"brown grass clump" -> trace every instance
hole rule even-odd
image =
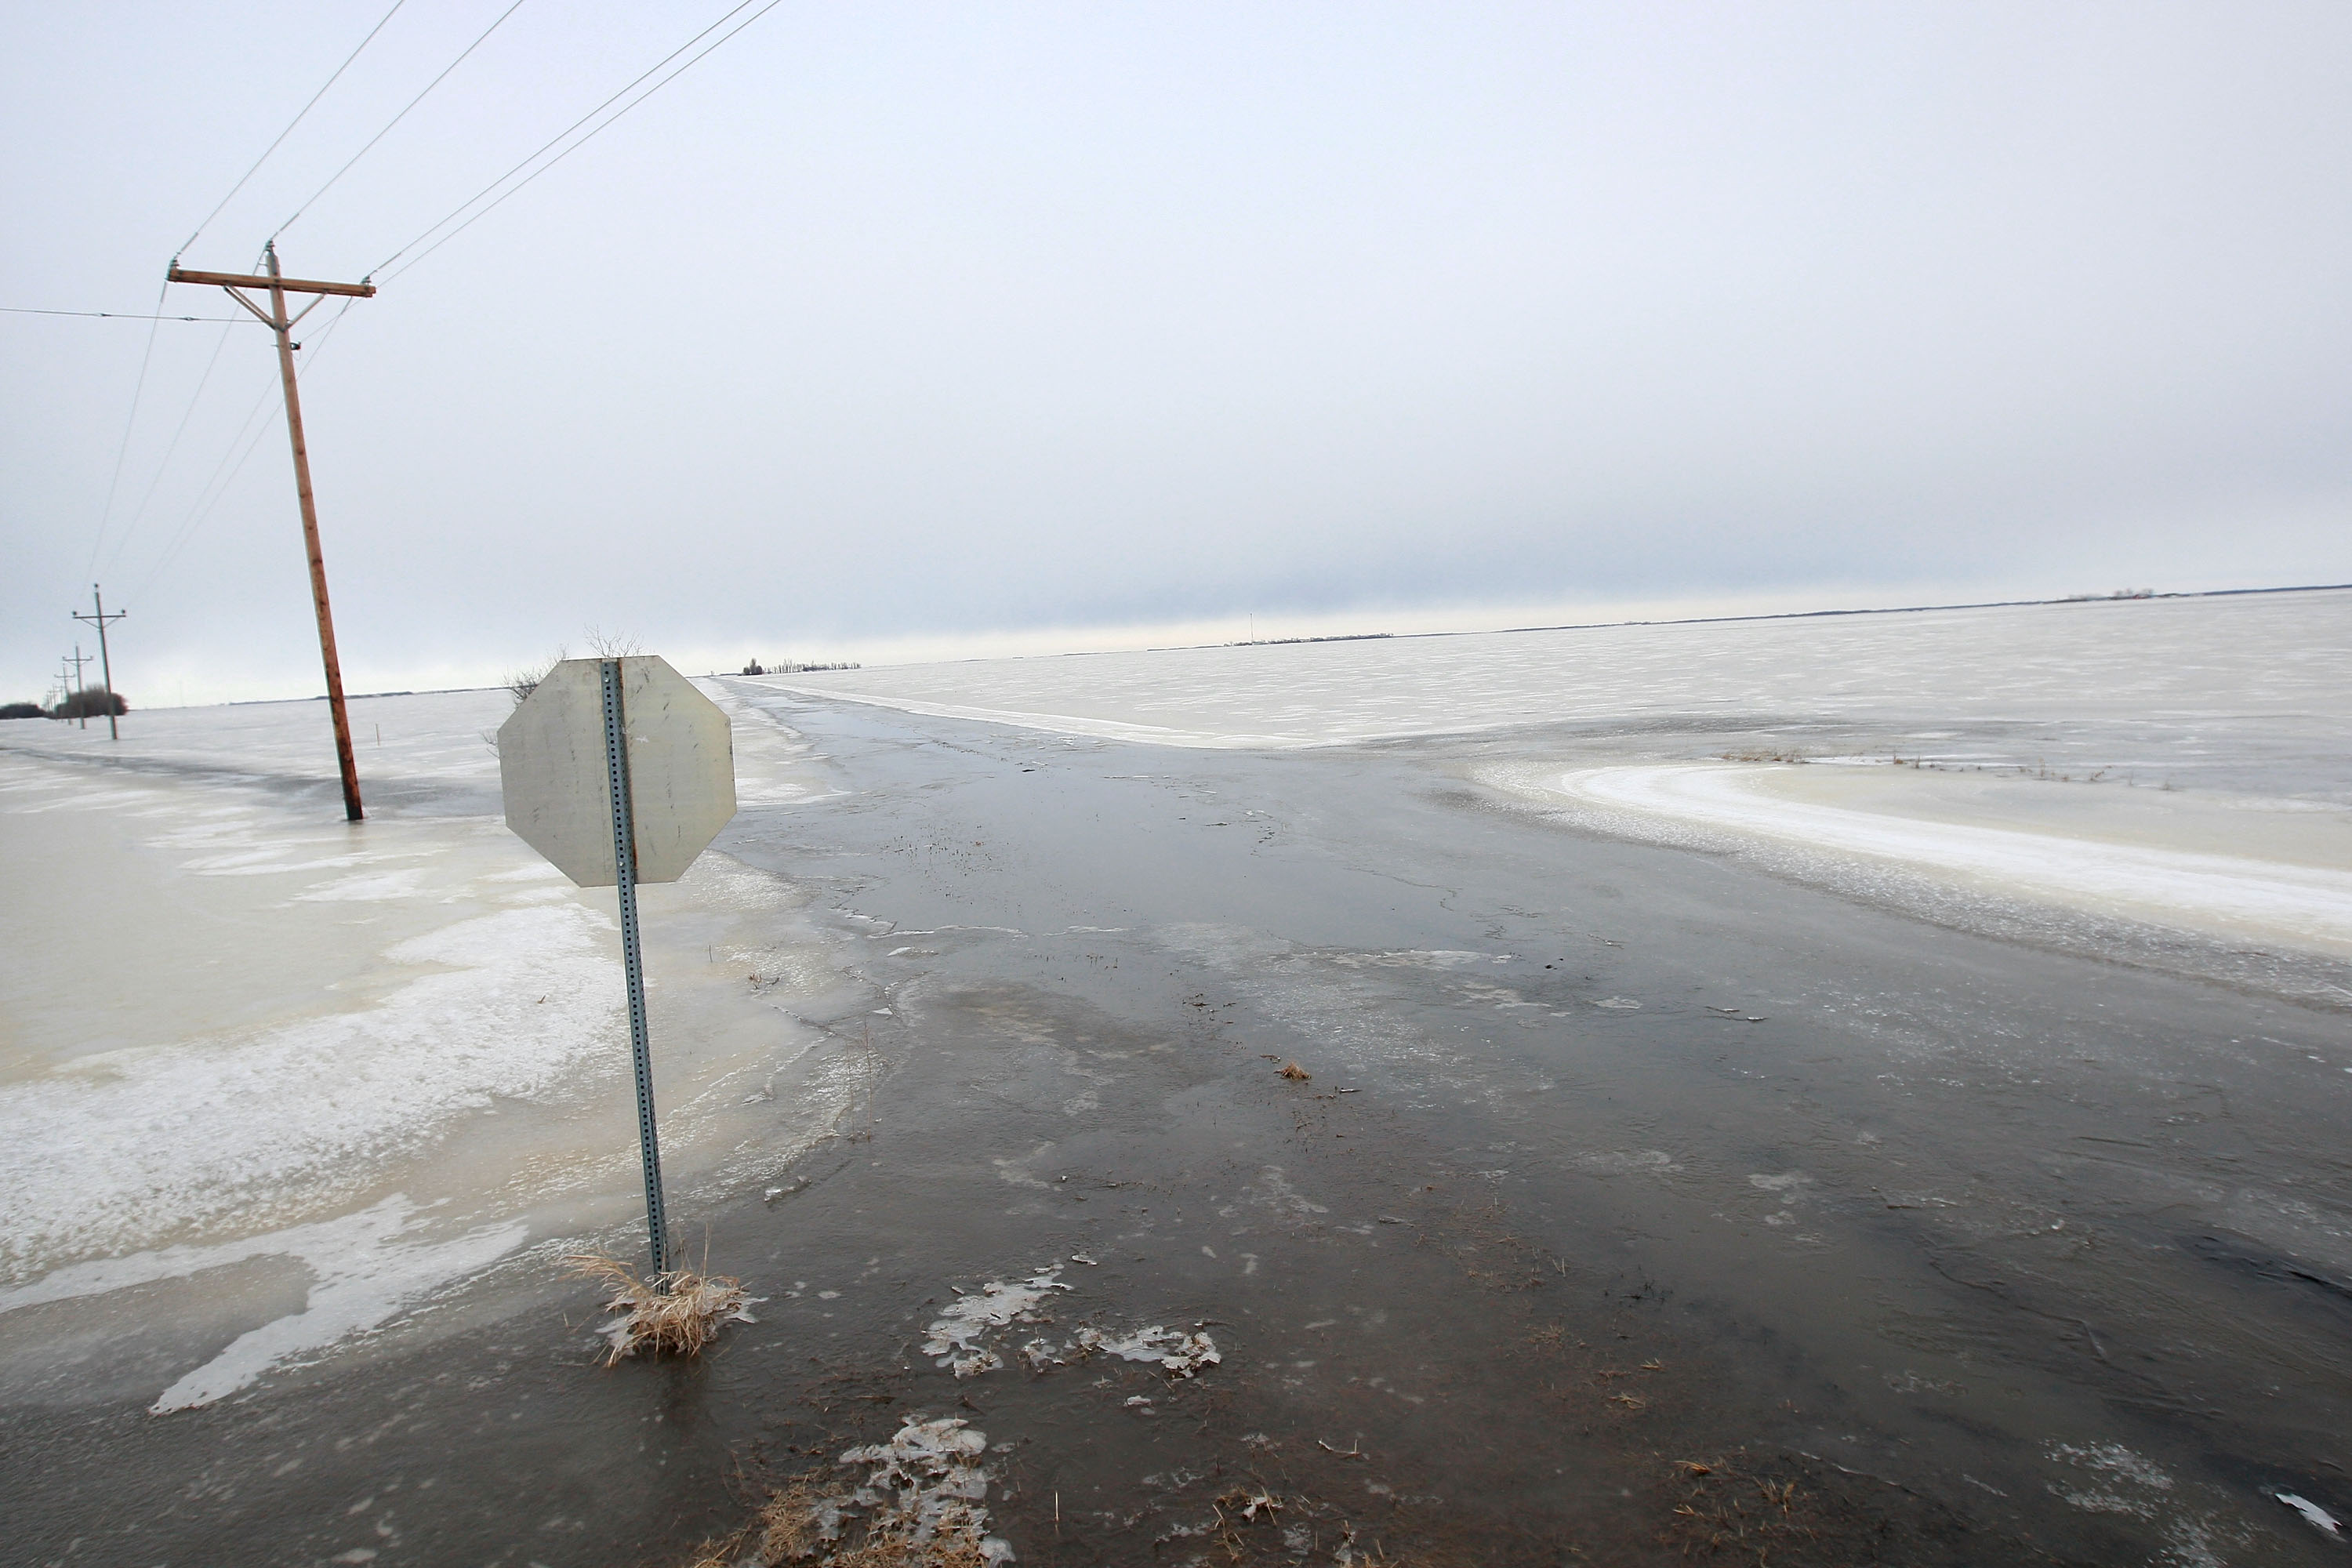
[[[810,1477],[802,1476],[772,1496],[745,1528],[701,1546],[687,1568],[784,1568],[802,1563],[813,1568],[990,1568],[979,1520],[968,1517],[945,1519],[927,1536],[917,1521],[887,1515],[860,1526],[844,1512],[857,1506],[852,1498],[819,1488]]]
[[[1280,1069],[1280,1076],[1288,1080],[1303,1082],[1310,1080],[1311,1074],[1301,1068],[1295,1060],[1287,1063]]]
[[[837,1552],[824,1560],[824,1568],[989,1568],[990,1561],[981,1547],[977,1532],[965,1529],[945,1531],[920,1541],[893,1524],[877,1525],[859,1546]]]
[[[1013,1560],[1011,1546],[986,1534],[990,1521],[984,1500],[990,1478],[982,1465],[987,1439],[961,1418],[910,1419],[887,1442],[851,1447],[838,1460],[844,1468],[864,1467],[868,1472],[862,1482],[844,1476],[828,1485],[814,1471],[800,1476],[774,1493],[744,1527],[699,1549],[690,1568],[777,1568],[805,1563],[819,1568],[986,1568]]]
[[[562,1259],[569,1272],[599,1281],[608,1289],[607,1310],[623,1313],[602,1330],[613,1348],[604,1363],[610,1367],[627,1355],[698,1354],[729,1321],[753,1321],[747,1310],[751,1301],[739,1279],[681,1269],[645,1278],[608,1254],[571,1255]]]
[[[773,1495],[756,1515],[750,1529],[757,1535],[758,1562],[767,1564],[803,1561],[816,1556],[824,1547],[824,1518],[817,1510],[829,1500],[821,1494],[809,1477],[798,1477],[782,1491]]]

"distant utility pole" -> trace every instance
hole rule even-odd
[[[111,685],[107,628],[110,623],[125,617],[128,612],[119,611],[110,615],[104,612],[99,584],[93,584],[94,615],[73,612],[73,618],[97,626],[101,646],[100,664],[107,697],[107,711],[110,739],[119,741],[116,704]]]
[[[82,668],[89,660],[86,656],[81,655],[77,642],[70,662],[73,667],[72,683],[67,688],[68,700],[82,689]],[[87,714],[86,704],[76,703],[81,729],[87,730]],[[68,661],[61,660],[61,665]]]
[[[317,298],[293,317],[288,314],[286,296],[290,293],[372,299],[377,291],[371,282],[343,283],[292,279],[281,277],[273,240],[266,248],[267,276],[239,275],[183,270],[174,259],[167,273],[167,281],[217,285],[276,333],[296,479],[347,819],[360,822],[363,813],[332,621],[298,391],[290,329],[320,302]],[[242,291],[247,289],[268,290],[270,309],[266,312]]]

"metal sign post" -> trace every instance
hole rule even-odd
[[[617,892],[643,1172],[653,1271],[657,1275],[669,1271],[668,1256],[635,892],[636,862],[624,692],[619,659],[600,660],[601,704]]]
[[[566,660],[554,667],[499,729],[498,742],[506,819],[509,827],[580,886],[616,888],[650,1251],[656,1277],[671,1269],[653,1089],[652,1060],[635,889],[638,883],[676,881],[736,812],[730,733],[726,714],[657,657]]]

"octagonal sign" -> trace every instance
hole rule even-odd
[[[611,790],[606,763],[601,660],[583,658],[557,663],[499,729],[497,740],[507,826],[581,887],[616,884]],[[658,657],[633,656],[619,659],[637,882],[674,882],[736,813],[730,727],[724,712]]]

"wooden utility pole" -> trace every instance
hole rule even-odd
[[[335,637],[301,417],[290,331],[320,301],[316,298],[299,313],[289,316],[285,296],[291,293],[372,299],[376,291],[371,282],[344,283],[284,279],[271,241],[266,248],[267,276],[237,275],[183,270],[174,260],[167,274],[168,281],[217,285],[276,333],[297,486],[347,820],[361,821],[363,814]],[[266,312],[242,291],[247,289],[268,290],[270,309]]]
[[[126,617],[127,612],[119,611],[110,615],[103,610],[102,595],[97,584],[93,584],[94,615],[73,614],[73,618],[92,624],[97,627],[101,646],[100,663],[107,700],[107,710],[110,739],[120,741],[116,707],[110,678],[110,660],[107,633],[109,623]]]
[[[77,642],[70,662],[73,667],[72,684],[67,688],[68,700],[71,700],[74,694],[82,688],[82,668],[89,660],[86,656],[81,655]],[[80,727],[87,730],[87,713],[85,705],[76,703]]]

